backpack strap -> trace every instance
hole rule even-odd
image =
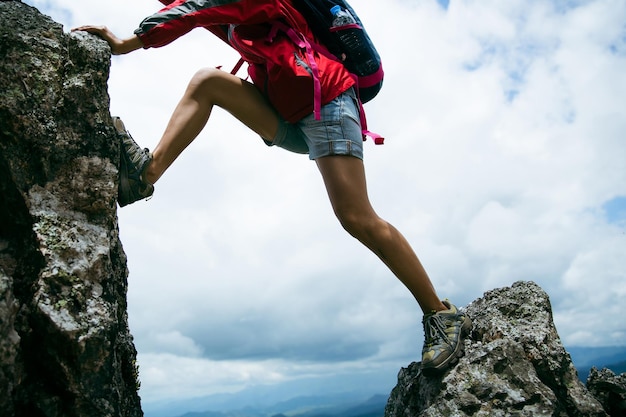
[[[359,108],[359,113],[360,121],[362,132],[363,141],[367,141],[367,137],[373,138],[375,145],[380,145],[384,144],[385,138],[379,134],[369,131],[367,125],[367,120],[365,112],[362,101],[359,97],[359,88],[360,84],[359,81],[359,77],[352,73],[351,76],[355,82],[355,91],[357,96],[357,100]]]
[[[268,42],[272,43],[279,31],[281,31],[286,34],[295,45],[304,50],[307,57],[308,64],[310,68],[314,86],[314,112],[315,120],[321,120],[321,83],[319,75],[319,68],[314,56],[314,46],[309,42],[305,36],[296,31],[291,27],[279,21],[274,21],[272,24],[272,28],[267,38]]]
[[[318,52],[326,57],[335,61],[340,62],[338,58],[334,55],[325,47],[315,42],[311,42],[302,34],[296,31],[291,27],[280,21],[273,21],[271,29],[267,37],[267,41],[271,43],[280,31],[286,34],[294,44],[305,51],[313,80],[314,88],[314,114],[315,120],[321,120],[321,83],[319,73],[319,68],[315,59],[314,52]],[[366,117],[362,102],[359,96],[359,87],[367,87],[375,85],[379,82],[382,70],[382,66],[378,72],[366,77],[359,77],[351,72],[350,75],[354,81],[357,98],[362,135],[364,141],[369,137],[373,139],[375,144],[380,145],[384,144],[384,137],[368,130]],[[233,75],[237,73],[245,61],[242,57],[231,71]]]
[[[355,90],[357,95],[357,99],[359,107],[360,123],[361,123],[363,139],[365,141],[369,137],[373,139],[376,145],[380,145],[384,144],[384,137],[367,129],[367,122],[365,112],[362,101],[359,96],[359,92],[360,88],[365,88],[373,86],[379,83],[383,72],[382,65],[377,72],[368,76],[360,77],[352,73],[350,75],[355,84]],[[323,55],[328,58],[341,63],[341,61],[324,46],[319,44],[316,42],[310,43],[307,41],[313,50]],[[359,28],[361,26],[354,25]]]
[[[230,73],[233,75],[236,75],[246,61],[242,58],[240,58],[236,65],[233,68]]]

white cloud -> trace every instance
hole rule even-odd
[[[235,392],[245,386],[255,383],[272,383],[284,377],[276,371],[276,364],[267,364],[256,362],[212,361],[168,354],[139,354],[138,358],[141,365],[140,369],[142,382],[150,385],[150,391],[142,394],[142,400],[148,403],[170,399],[199,397],[222,392]]]
[[[304,362],[299,363],[277,359],[272,360],[254,361],[241,360],[237,361],[227,360],[214,361],[198,358],[189,358],[166,354],[140,354],[142,384],[147,383],[151,385],[150,391],[142,395],[142,401],[150,412],[156,410],[162,405],[174,400],[204,397],[214,394],[237,392],[244,388],[261,384],[270,385],[286,383],[294,387],[300,385],[311,386],[327,385],[327,389],[321,388],[325,392],[335,392],[348,389],[353,384],[367,385],[372,375],[377,375],[379,379],[385,364],[368,365],[361,362],[352,362],[325,364],[316,364]],[[336,381],[328,380],[327,375],[336,375]]]
[[[626,91],[626,3],[620,0],[593,0],[574,2],[452,0],[446,12],[435,0],[371,2],[352,0],[383,56],[387,76],[382,94],[367,106],[370,128],[388,137],[384,147],[365,143],[370,198],[378,212],[403,232],[421,257],[440,294],[462,305],[480,296],[483,291],[521,279],[533,279],[549,292],[561,338],[569,345],[626,345],[626,329],[605,318],[626,302],[624,222],[608,224],[602,206],[616,196],[626,196],[626,107],[622,106]],[[334,218],[316,167],[305,158],[268,147],[224,112],[216,111],[208,126],[157,185],[154,199],[119,210],[121,235],[129,260],[129,320],[139,349],[143,400],[234,390],[252,384],[384,366],[393,380],[398,368],[419,357],[421,346],[420,314],[411,296],[376,258],[343,232]],[[238,56],[201,29],[167,47],[114,58],[109,85],[112,113],[121,115],[136,140],[153,149],[191,75],[201,66],[234,65]],[[106,23],[120,35],[130,35],[139,21],[160,6],[156,1],[73,2],[68,0],[30,1],[69,27],[85,23]],[[355,360],[346,360],[353,349]]]
[[[183,335],[178,331],[168,331],[164,333],[156,333],[152,332],[147,338],[147,345],[153,344],[152,349],[148,348],[147,351],[151,351],[166,352],[174,355],[192,358],[202,356],[202,348],[198,346],[196,342],[192,339]]]

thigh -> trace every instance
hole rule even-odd
[[[367,191],[366,179],[363,161],[356,157],[344,155],[335,155],[317,159],[316,162],[321,174],[330,200],[335,213],[340,217],[344,215],[368,216],[374,213],[370,203]]]
[[[253,84],[227,72],[215,69],[205,69],[200,74],[203,93],[212,105],[217,105],[230,113],[252,130],[264,138],[271,140],[278,132],[279,117],[274,108]]]

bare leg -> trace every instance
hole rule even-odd
[[[438,297],[426,272],[409,244],[399,231],[377,215],[371,205],[367,194],[366,181],[363,163],[360,159],[349,156],[332,156],[320,158],[316,161],[323,178],[334,211],[343,227],[352,235],[376,254],[412,293],[424,313],[448,309]]]
[[[153,160],[146,170],[146,179],[153,185],[180,154],[198,135],[206,125],[214,104],[228,111],[258,134],[269,140],[273,139],[277,131],[279,120],[274,109],[268,104],[266,100],[252,84],[226,72],[215,69],[204,69],[197,72],[189,83],[188,87],[176,108],[160,141],[153,151]]]
[[[392,271],[411,292],[424,312],[436,311],[448,309],[440,301],[424,268],[406,240],[394,227],[379,217],[372,208],[368,198],[363,163],[359,158],[343,156],[334,156],[317,159],[317,163],[324,180],[333,208],[343,227],[352,235],[373,251]],[[153,152],[153,160],[146,171],[146,179],[154,184],[179,155],[197,136],[206,125],[214,104],[228,111],[262,137],[270,140],[275,136],[279,121],[277,114],[253,85],[231,74],[215,69],[204,69],[195,74],[174,112],[160,141]]]

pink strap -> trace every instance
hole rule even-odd
[[[240,58],[236,65],[234,67],[231,71],[231,73],[232,75],[236,75],[237,73],[245,62],[246,61],[242,58]]]
[[[384,144],[385,138],[379,134],[369,131],[367,127],[367,121],[364,109],[361,100],[358,100],[359,106],[359,111],[361,127],[362,131],[363,141],[366,141],[367,137],[373,138],[375,145],[380,145]],[[358,88],[357,91],[358,93]]]
[[[307,59],[311,70],[314,86],[314,114],[315,120],[321,120],[321,83],[319,75],[319,68],[315,59],[313,46],[310,43],[303,35],[299,35],[294,29],[280,22],[274,22],[272,29],[267,39],[271,43],[280,29],[291,39],[291,41],[306,52]]]
[[[363,77],[359,77],[355,74],[350,73],[351,76],[355,84],[355,90],[357,94],[357,100],[359,104],[360,124],[361,122],[363,139],[364,141],[370,136],[378,146],[384,144],[384,137],[379,134],[372,132],[367,129],[367,122],[362,102],[358,96],[359,94],[359,88],[364,88],[371,87],[379,83],[384,73],[381,65],[376,73]],[[324,46],[316,43],[312,43],[311,48],[330,59],[340,62],[342,62],[334,55]],[[361,26],[354,25],[358,28]]]
[[[352,24],[337,26],[330,27],[329,30],[331,32],[335,32],[342,31],[342,30],[354,28],[355,29],[363,29],[361,26],[355,23],[352,23]]]
[[[359,87],[366,88],[374,86],[378,84],[383,79],[384,73],[382,65],[380,65],[378,69],[375,73],[366,76],[362,76],[358,78],[359,83]]]
[[[371,137],[376,145],[383,145],[384,143],[385,138],[380,135],[375,133],[368,130],[364,130],[362,131],[365,141],[368,136]]]
[[[316,43],[312,44],[302,35],[297,32],[292,28],[281,22],[273,22],[272,28],[267,38],[268,42],[272,42],[277,35],[279,30],[285,33],[295,45],[305,50],[308,62],[311,69],[314,86],[314,112],[315,120],[321,120],[321,84],[319,74],[319,68],[315,60],[314,51],[334,60],[339,61],[328,49]],[[375,144],[380,145],[384,144],[384,137],[368,130],[366,117],[362,102],[358,96],[359,86],[367,88],[376,85],[380,80],[383,74],[382,65],[377,72],[369,76],[359,78],[354,74],[350,74],[355,83],[355,89],[359,106],[359,113],[363,139],[365,141],[369,136],[373,139]],[[231,73],[234,74],[239,70],[244,61],[241,58]],[[353,26],[360,28],[357,24]]]
[[[355,89],[357,96],[357,100],[359,107],[359,113],[360,121],[362,132],[363,141],[367,141],[367,137],[371,137],[376,145],[380,145],[384,144],[384,137],[379,134],[369,131],[367,125],[367,121],[365,112],[362,101],[359,97],[359,77],[354,74],[350,74],[355,83]]]

